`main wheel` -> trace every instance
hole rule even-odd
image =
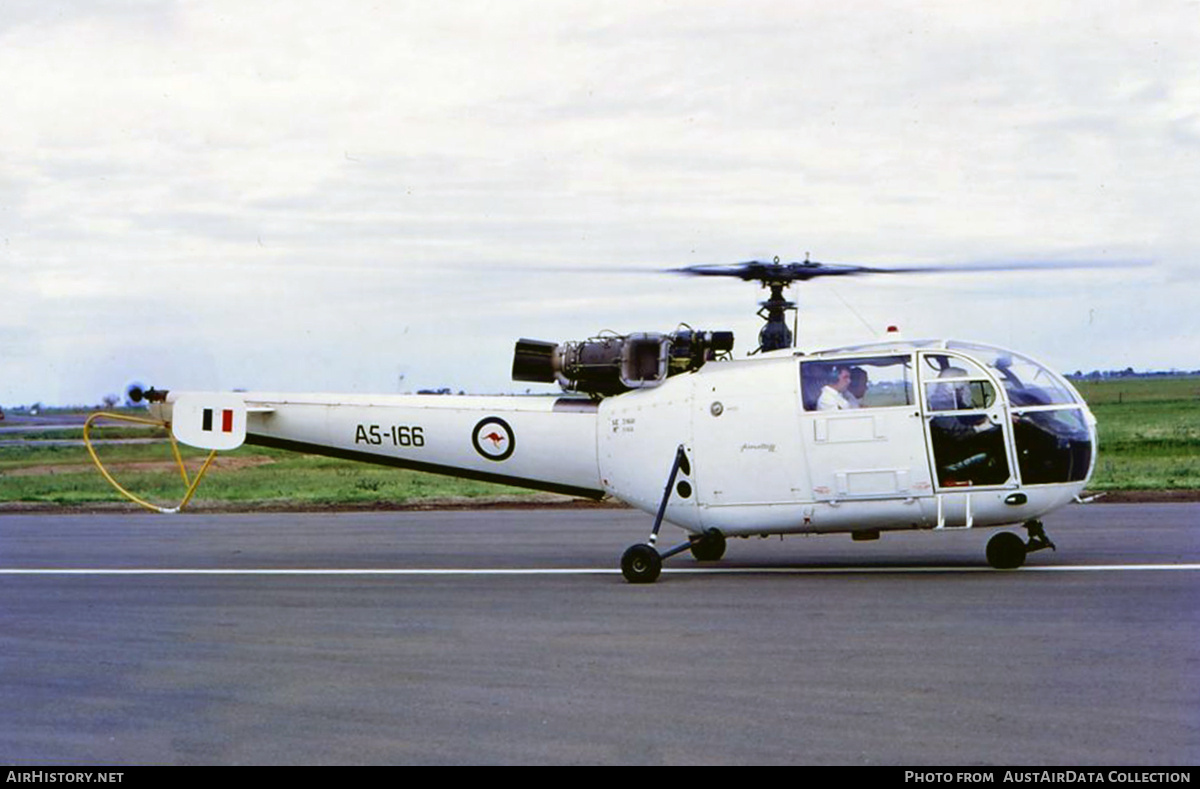
[[[691,543],[690,549],[694,558],[699,561],[716,561],[722,558],[726,549],[726,537],[716,528],[711,528],[704,531],[700,539]]]
[[[989,541],[986,548],[986,555],[989,565],[997,569],[1015,569],[1020,567],[1024,564],[1027,552],[1025,543],[1017,534],[1010,532],[1001,532],[992,537]]]
[[[631,583],[652,583],[660,576],[662,565],[662,559],[656,549],[646,544],[638,544],[630,547],[624,553],[621,560],[621,569],[626,580]]]

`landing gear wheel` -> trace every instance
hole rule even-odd
[[[632,546],[625,551],[621,560],[621,569],[626,580],[631,583],[653,583],[660,576],[662,565],[662,558],[655,548],[646,544],[638,544]]]
[[[726,549],[726,539],[720,531],[713,527],[704,531],[702,535],[691,543],[690,549],[693,556],[697,561],[716,561],[722,558]]]
[[[1001,532],[992,537],[989,541],[986,548],[986,555],[989,565],[996,569],[1015,569],[1020,567],[1024,564],[1027,552],[1026,544],[1017,534],[1010,532]]]

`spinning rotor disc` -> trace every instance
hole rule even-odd
[[[802,262],[781,262],[777,256],[771,262],[755,260],[729,265],[704,264],[672,269],[667,271],[693,276],[729,277],[747,281],[756,281],[771,291],[770,299],[761,303],[759,314],[766,322],[759,336],[760,345],[753,353],[792,348],[794,336],[785,319],[785,312],[796,310],[796,304],[783,298],[782,290],[796,282],[806,282],[817,278],[883,274],[952,273],[964,274],[1009,271],[1091,268],[1125,268],[1145,266],[1145,261],[1128,261],[1054,260],[987,261],[949,265],[932,265],[918,264],[884,268],[867,265],[813,261],[807,258]]]

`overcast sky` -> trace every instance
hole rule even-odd
[[[752,284],[616,271],[779,257],[886,265],[1006,260],[1154,260],[1152,268],[843,279],[800,288],[802,348],[869,342],[890,323],[912,336],[951,336],[1014,347],[1066,371],[1099,368],[1200,368],[1200,2],[614,2],[42,2],[0,4],[0,403],[92,403],[136,380],[162,388],[393,392],[444,386],[478,392],[520,391],[509,375],[514,339],[581,340],[599,331],[670,331],[679,323],[737,332],[739,355],[755,347],[759,291]]]

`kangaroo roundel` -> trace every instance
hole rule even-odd
[[[487,417],[476,424],[472,436],[472,442],[476,451],[485,458],[495,461],[502,461],[511,456],[515,448],[515,436],[511,427],[504,420],[497,417]]]

